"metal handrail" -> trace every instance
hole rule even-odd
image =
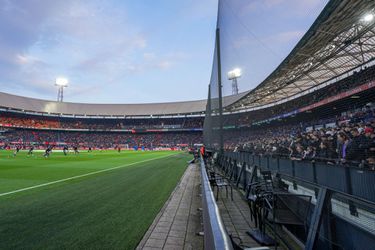
[[[285,177],[291,178],[316,187],[325,187],[330,190],[344,195],[348,198],[354,199],[358,202],[362,202],[368,204],[375,205],[374,189],[371,180],[373,180],[375,176],[375,171],[367,169],[340,165],[331,165],[320,163],[320,171],[317,171],[317,162],[297,161],[285,158],[275,158],[268,156],[255,155],[247,152],[241,152],[251,156],[252,157],[262,159],[267,159],[266,165],[259,161],[257,164],[257,160],[253,159],[255,165],[262,169],[266,169]],[[236,159],[240,162],[245,162],[250,165],[250,158],[240,159],[240,153],[236,152],[226,152],[223,154],[232,159]],[[276,168],[270,168],[269,159],[277,159],[282,160],[288,163],[287,166],[277,161]],[[344,178],[321,179],[321,176],[326,176],[325,172],[332,175],[344,177]],[[294,164],[303,163],[309,164],[310,168],[300,168]],[[295,170],[304,170],[308,171],[308,175],[301,175]],[[369,180],[360,178],[357,176],[366,176],[371,177]],[[283,169],[279,168],[283,165]]]
[[[204,245],[205,249],[229,250],[233,250],[232,244],[223,222],[220,215],[219,210],[214,197],[209,181],[207,174],[205,165],[203,160],[201,157],[201,163],[202,197],[203,215],[204,237]]]

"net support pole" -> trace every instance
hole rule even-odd
[[[204,127],[205,143],[211,150],[213,146],[212,129],[213,124],[212,122],[211,111],[212,113],[211,106],[211,84],[209,84],[208,89],[208,97],[206,111],[206,115],[204,123]]]
[[[219,150],[222,154],[224,149],[223,144],[223,121],[222,117],[223,113],[222,94],[222,86],[221,67],[221,62],[220,43],[220,30],[218,27],[216,30],[216,40],[217,56],[217,60],[218,84],[218,88],[219,108]]]

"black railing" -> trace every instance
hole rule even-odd
[[[298,190],[298,186],[307,188],[315,193],[314,211],[309,218],[308,232],[305,236],[305,249],[331,249],[338,245],[347,246],[348,250],[353,248],[364,249],[370,245],[374,245],[373,228],[375,209],[375,171],[361,168],[342,165],[334,165],[321,162],[302,160],[294,160],[286,158],[252,154],[248,152],[226,152],[217,155],[216,161],[219,167],[230,181],[239,188],[247,189],[251,183],[256,183],[262,176],[261,171],[270,170],[275,176],[274,181],[277,186],[289,191],[289,185],[293,185],[293,189]],[[352,238],[362,240],[353,242]],[[339,203],[346,204],[343,206]]]
[[[236,161],[237,164],[236,168],[240,168],[244,162],[248,167],[255,165],[261,169],[265,169],[270,170],[279,174],[282,176],[314,185],[325,187],[336,192],[362,199],[363,200],[375,203],[375,171],[367,169],[349,166],[328,164],[324,162],[306,161],[293,160],[287,158],[257,155],[246,152],[225,152],[222,157],[224,161]]]
[[[207,174],[205,165],[203,160],[201,160],[201,170],[202,192],[203,220],[204,230],[204,245],[205,249],[231,250],[233,249],[231,242],[221,218],[219,212],[209,181]]]

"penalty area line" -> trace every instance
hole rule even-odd
[[[1,197],[17,193],[34,189],[51,185],[55,184],[84,177],[101,173],[114,170],[121,168],[135,165],[159,159],[171,157],[176,155],[178,154],[172,154],[170,155],[157,157],[150,159],[140,161],[132,163],[122,165],[102,170],[100,170],[80,175],[70,177],[50,182],[37,185],[24,188],[16,190],[3,193],[0,193],[0,197]]]

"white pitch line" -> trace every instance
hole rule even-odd
[[[107,169],[92,172],[80,175],[67,178],[54,181],[37,185],[20,189],[8,192],[2,193],[0,193],[0,197],[8,195],[25,191],[55,184],[67,181],[84,177],[92,175],[109,171],[117,169],[124,167],[126,167],[142,163],[168,157],[174,156],[176,154],[172,154],[172,155],[163,156],[145,160],[140,161],[128,164],[122,165]]]

